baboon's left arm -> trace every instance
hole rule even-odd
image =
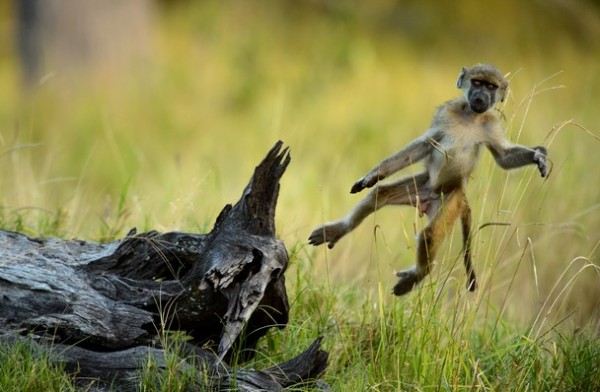
[[[493,143],[488,144],[488,147],[497,163],[504,169],[511,169],[520,167],[531,164],[536,164],[543,178],[547,175],[547,164],[546,159],[548,154],[547,150],[544,146],[528,147],[509,143],[506,139],[501,142]]]

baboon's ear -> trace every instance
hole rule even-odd
[[[467,68],[463,66],[460,74],[457,81],[457,88],[461,89],[463,87],[464,79],[468,70]]]
[[[507,92],[509,84],[509,83],[505,78],[501,84],[499,91],[500,97],[500,102],[504,102]]]
[[[501,87],[498,92],[499,100],[500,102],[504,102],[506,94],[506,87]]]

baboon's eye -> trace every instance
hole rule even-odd
[[[472,85],[476,87],[480,87],[482,83],[480,80],[474,79],[472,80],[471,81]]]
[[[488,83],[486,86],[487,89],[489,90],[493,90],[497,89],[498,86],[494,85],[496,84]]]

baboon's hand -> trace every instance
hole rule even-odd
[[[375,175],[367,174],[369,175],[367,175],[356,182],[354,184],[351,189],[350,193],[357,193],[361,191],[366,188],[369,188],[375,185],[380,178],[379,178]]]
[[[546,163],[547,152],[546,148],[542,146],[539,146],[534,148],[535,152],[534,155],[533,160],[537,165],[542,177],[546,177],[547,173],[547,161]]]

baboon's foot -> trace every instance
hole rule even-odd
[[[471,292],[475,291],[477,288],[477,283],[476,278],[474,273],[472,273],[469,277],[468,275],[467,286],[467,290]]]
[[[315,229],[311,234],[309,238],[309,244],[316,246],[327,242],[330,249],[336,244],[338,240],[344,236],[349,231],[346,222],[339,222],[329,223]]]
[[[417,273],[416,269],[407,270],[401,271],[396,274],[399,279],[393,289],[394,295],[399,296],[406,294],[412,290],[423,278],[420,274]]]

